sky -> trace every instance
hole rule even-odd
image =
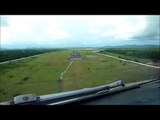
[[[0,43],[2,48],[43,48],[48,48],[46,47],[55,48],[78,47],[101,47],[106,46],[129,45],[143,45],[147,44],[158,45],[160,44],[160,16],[156,15],[0,15],[0,23],[1,21],[0,28],[1,28],[0,33],[1,39]]]

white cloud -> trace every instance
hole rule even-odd
[[[54,15],[49,15],[41,16],[37,15],[31,16],[23,15],[15,16],[5,16],[5,19],[0,23],[4,23],[1,27],[1,45],[15,45],[25,44],[26,46],[31,44],[36,45],[51,45],[60,46],[62,45],[67,46],[72,45],[70,46],[91,45],[103,45],[108,43],[110,44],[121,41],[130,41],[134,38],[139,38],[144,36],[148,36],[156,30],[155,28],[157,24],[156,23],[153,27],[152,24],[150,24],[154,22],[152,19],[149,26],[146,18],[151,16],[143,16],[137,15],[139,16],[117,15],[76,15],[72,16],[72,15],[63,16],[59,15],[58,16]],[[152,32],[145,32],[152,27],[150,31]]]
[[[60,24],[58,24],[54,22],[54,23],[51,21],[50,20],[48,24],[47,22],[47,25],[43,28],[43,32],[44,36],[47,36],[47,38],[55,40],[59,39],[63,39],[68,38],[70,37],[69,33],[65,30],[64,29],[61,25],[60,27]]]
[[[156,15],[152,15],[154,16],[147,16],[145,20],[146,23],[145,28],[140,31],[136,34],[134,34],[131,38],[131,39],[138,40],[160,40],[160,16]]]
[[[55,16],[16,16],[10,16],[8,22],[8,26],[1,27],[1,44],[7,44],[22,43],[20,42],[26,43],[24,42],[31,43],[38,43],[42,42],[43,43],[47,42],[51,40],[55,42],[58,40],[63,39],[63,40],[70,37],[69,33],[64,29],[63,28],[64,26],[59,19]]]
[[[98,16],[98,18],[91,17],[93,18],[88,20],[88,29],[91,34],[93,34],[101,36],[110,36],[115,38],[118,39],[128,40],[131,37],[138,32],[144,29],[146,25],[145,18],[145,16]],[[133,20],[134,22],[130,21]]]

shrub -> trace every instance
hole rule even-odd
[[[23,81],[27,81],[29,78],[30,77],[25,77],[24,76]]]
[[[140,62],[136,59],[133,61],[138,62]]]
[[[9,75],[9,78],[13,78],[13,75]]]

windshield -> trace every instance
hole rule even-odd
[[[1,20],[0,29],[1,27],[0,69],[0,102],[8,101],[13,99],[16,96],[24,94],[36,94],[37,96],[58,93],[95,87],[112,83],[118,80],[123,80],[126,84],[144,81],[158,79],[160,78],[160,51],[159,47],[160,33],[159,29],[160,23],[160,16],[152,15],[124,15],[57,15],[14,15],[0,15]]]

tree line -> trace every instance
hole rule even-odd
[[[130,56],[139,58],[152,59],[154,61],[160,60],[160,49],[158,48],[110,48],[100,51],[100,53],[110,52],[113,53],[121,54],[125,56]]]
[[[56,51],[56,49],[17,49],[13,50],[0,50],[0,62],[9,61],[7,60],[12,60],[24,57],[32,56],[35,55],[49,52]]]

